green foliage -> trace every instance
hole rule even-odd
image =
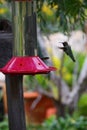
[[[76,60],[76,63],[72,62],[73,61],[69,58],[67,57],[69,56],[65,55],[64,56],[63,66],[61,71],[62,73],[62,77],[70,87],[71,85],[72,87],[73,77],[74,70],[77,64],[77,70],[78,68],[77,73],[77,81],[82,68],[86,55],[82,53],[80,53],[74,52]],[[53,64],[57,69],[58,67],[58,72],[57,70],[56,74],[59,74],[59,70],[61,69],[61,60],[57,58],[59,57],[54,57],[53,55],[52,60]]]
[[[23,81],[23,85],[25,89],[30,91],[34,90],[37,85],[37,83],[34,76],[30,75],[25,75]]]
[[[77,29],[77,27],[81,27],[83,30],[83,26],[87,16],[87,1],[85,0],[39,0],[35,1],[37,2],[37,7],[38,21],[41,28],[45,33],[48,32],[60,31],[60,30],[64,32],[69,32],[74,29]],[[43,10],[44,5],[46,5],[45,12]],[[6,0],[9,2],[11,2],[11,0]]]
[[[8,120],[6,118],[4,121],[0,122],[0,130],[9,130],[8,125]]]
[[[85,93],[84,95],[83,93],[79,100],[78,105],[78,111],[80,115],[82,115],[87,116],[87,94]]]
[[[78,75],[79,75],[83,65],[84,61],[86,57],[86,54],[82,53],[77,53],[77,61],[79,66],[78,67]]]
[[[10,9],[7,4],[6,2],[4,3],[0,3],[0,20],[2,18],[6,19],[11,20],[11,14]]]
[[[45,75],[37,75],[35,76],[37,81],[39,85],[43,87],[44,89],[48,89],[47,85],[48,87],[47,81],[48,83],[48,81]]]
[[[38,86],[43,87],[41,88],[49,92],[51,91],[52,93],[53,98],[54,96],[54,99],[57,99],[58,101],[59,97],[59,93],[58,88],[54,83],[54,82],[50,80],[49,75],[36,75],[35,78],[38,84]]]
[[[86,130],[87,128],[87,117],[79,116],[81,117],[75,118],[72,117],[68,115],[64,118],[65,117],[59,117],[57,120],[55,116],[53,116],[49,118],[41,124],[39,125],[27,124],[27,130]],[[0,130],[9,130],[8,124],[8,120],[6,119],[2,122],[0,122]]]
[[[57,119],[53,116],[51,117],[45,121],[42,125],[37,126],[31,125],[26,129],[29,130],[27,129],[32,130],[86,130],[87,128],[87,118],[85,117],[81,117],[83,116],[76,118],[78,119],[75,119],[69,116],[64,117],[66,118],[60,117]]]
[[[27,128],[26,130],[44,130],[41,125],[35,125],[29,124],[28,123]]]
[[[69,57],[68,59],[66,54],[64,61],[64,65],[63,65],[65,69],[65,71],[63,71],[63,79],[67,82],[69,86],[72,86],[73,76],[74,69],[76,66],[76,64],[78,65],[77,80],[80,73],[85,59],[86,55],[82,53],[76,53],[75,51],[76,58],[76,62],[78,63],[76,63],[75,63],[71,61],[71,58],[69,61]]]
[[[41,30],[42,30],[46,33],[55,31],[56,30],[57,31],[56,25],[57,27],[57,25],[55,21],[56,21],[56,16],[55,11],[56,13],[56,8],[54,7],[53,9],[47,2],[43,2],[40,11],[38,8],[38,17]]]
[[[75,56],[76,60],[77,64],[78,62],[78,74],[79,74],[82,68],[83,62],[84,64],[84,60],[86,56],[86,55],[80,52],[81,53],[74,52],[74,53],[76,57]],[[71,62],[71,58],[69,61],[69,57],[68,59],[66,55],[64,61],[64,66],[67,67],[70,73],[73,73],[73,71],[75,63]]]
[[[57,118],[59,119],[51,118],[53,119],[49,119],[43,124],[45,125],[43,125],[46,130],[86,130],[87,128],[87,118],[83,117],[80,117],[76,119],[71,118],[73,117],[67,116],[65,118],[61,117]]]
[[[44,20],[45,25],[44,23],[44,28],[48,26],[46,26],[47,21],[48,20],[43,17],[43,20],[42,18],[43,11],[42,8],[45,2],[48,3],[46,4],[51,6],[51,11],[54,7],[55,6],[59,6],[57,7],[54,13],[55,17],[56,15],[54,28],[56,27],[58,31],[59,30],[60,30],[64,32],[69,32],[74,29],[77,29],[77,27],[81,26],[82,29],[87,16],[87,1],[85,0],[60,0],[62,1],[58,0],[48,0],[44,1],[46,0],[41,1],[43,0],[38,0],[37,4],[38,6],[38,12],[40,12],[40,15],[38,15],[40,18],[42,23],[42,25]],[[49,22],[52,23],[52,21]],[[57,26],[55,26],[56,25],[57,23]]]

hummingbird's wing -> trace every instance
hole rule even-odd
[[[66,48],[62,47],[57,47],[60,49],[64,50]]]
[[[75,59],[73,53],[71,49],[71,47],[64,52],[75,62]]]

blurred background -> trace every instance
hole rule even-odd
[[[44,61],[48,66],[53,66],[57,68],[57,71],[44,75],[28,76],[24,76],[23,81],[24,94],[25,108],[26,119],[27,129],[36,130],[75,130],[87,130],[87,1],[85,0],[42,0],[37,0],[37,36],[38,56],[42,58],[46,57]],[[3,54],[7,51],[4,49],[8,49],[7,54],[6,60],[12,56],[12,36],[9,41],[8,34],[12,35],[12,16],[11,3],[13,3],[9,0],[0,0],[0,39],[1,39],[3,33],[5,40],[0,40],[0,44],[1,49],[0,56],[2,57],[1,64],[3,64]],[[7,117],[8,113],[7,108],[6,93],[5,76],[0,72],[0,130],[8,130],[8,119]],[[71,46],[74,57],[77,62],[73,62],[72,59],[61,50],[57,47],[62,47],[61,42],[66,42]],[[4,48],[2,45],[3,42]]]

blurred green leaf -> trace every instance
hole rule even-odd
[[[80,115],[82,115],[87,116],[87,94],[85,93],[83,94],[82,95],[79,100],[78,105],[78,111]]]

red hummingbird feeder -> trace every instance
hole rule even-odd
[[[47,73],[51,71],[55,71],[57,69],[53,67],[48,67],[37,55],[37,38],[36,19],[35,4],[36,2],[32,0],[14,0],[13,11],[14,32],[14,51],[13,58],[0,70],[5,74],[17,74],[28,75],[43,74]],[[30,6],[32,6],[31,10],[28,10]],[[32,9],[33,7],[33,11]],[[31,44],[30,42],[31,40]]]
[[[49,67],[37,56],[29,56],[31,57],[26,56],[24,57],[14,57],[7,63],[5,67],[3,67],[1,71],[5,74],[15,74],[28,75],[26,74],[32,75],[39,74],[43,74],[47,73],[51,71],[55,71],[57,69],[54,67]]]

